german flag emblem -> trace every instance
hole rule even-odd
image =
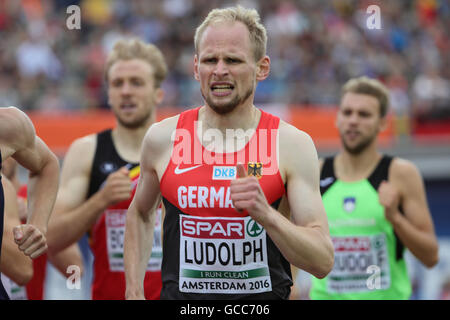
[[[248,176],[254,176],[259,179],[262,177],[262,167],[263,167],[261,162],[248,162],[247,169]]]

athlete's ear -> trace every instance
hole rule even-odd
[[[163,101],[164,97],[164,90],[161,88],[157,88],[155,91],[155,100],[156,104],[160,104]]]
[[[270,59],[267,55],[257,62],[257,66],[256,79],[257,81],[261,81],[266,79],[269,75],[270,71]]]
[[[384,116],[380,118],[379,128],[379,132],[382,132],[386,130],[388,126],[388,119],[387,115]]]
[[[197,53],[194,57],[194,78],[198,81],[199,81],[198,68],[198,58]]]
[[[334,125],[337,130],[338,128],[338,121],[340,110],[340,106],[338,106],[338,109],[337,109],[334,121]]]

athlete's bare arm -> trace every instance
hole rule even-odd
[[[153,235],[155,223],[155,213],[161,201],[161,196],[159,182],[162,175],[170,160],[172,146],[171,135],[175,131],[177,120],[177,116],[152,125],[148,131],[144,139],[141,152],[141,159],[140,163],[141,167],[140,176],[135,195],[126,214],[126,225],[124,243],[124,263],[126,282],[126,299],[145,299],[143,285],[146,267],[151,254],[151,250],[153,245]]]
[[[3,108],[0,113],[0,144],[2,147],[2,159],[12,156],[20,164],[24,167],[29,170],[28,191],[28,216],[26,224],[15,227],[15,232],[16,242],[24,252],[30,255],[31,258],[36,258],[47,250],[46,234],[48,222],[55,200],[58,187],[59,171],[59,165],[58,160],[55,156],[40,138],[36,136],[35,130],[31,121],[26,114],[13,107],[8,108]]]
[[[73,243],[77,241],[86,231],[87,226],[94,222],[102,207],[101,204],[94,208],[96,202],[91,201],[91,203],[85,202],[89,186],[89,179],[96,143],[95,135],[91,135],[76,140],[72,143],[65,156],[62,167],[60,184],[53,214],[49,224],[48,240],[49,244],[49,250],[52,255]]]
[[[30,281],[33,275],[33,271],[32,260],[21,252],[14,240],[13,229],[16,226],[20,224],[18,209],[17,198],[14,188],[9,180],[7,180],[5,176],[2,176],[2,182],[5,196],[4,219],[4,228],[2,244],[2,254],[0,260],[0,271],[20,286],[24,285]]]
[[[88,199],[86,199],[89,190],[90,178],[96,145],[96,135],[90,135],[85,137],[75,140],[70,147],[65,157],[62,169],[60,186],[52,218],[49,224],[49,231],[48,235],[50,251],[54,254],[76,242],[88,231],[107,207],[120,201],[128,199],[131,195],[131,182],[128,176],[128,170],[123,168],[109,175],[107,179],[104,187],[99,190]]]
[[[252,217],[262,225],[287,260],[293,265],[310,273],[319,278],[323,278],[331,271],[334,261],[334,255],[333,246],[329,234],[328,224],[319,189],[319,168],[317,154],[312,141],[308,135],[281,121],[279,133],[280,152],[279,157],[280,161],[280,171],[284,180],[287,184],[287,200],[289,207],[290,217],[275,210],[268,204],[255,177],[248,177],[244,179],[238,179],[231,182],[231,196],[236,209],[246,209]]]
[[[84,269],[83,259],[81,253],[78,243],[75,243],[55,254],[53,254],[50,250],[48,254],[48,259],[52,264],[62,275],[66,277],[70,277],[73,273],[67,273],[69,266],[75,266],[79,267],[80,272],[80,276],[83,275]]]
[[[387,220],[391,222],[397,235],[402,242],[414,255],[418,259],[426,266],[430,268],[437,264],[438,260],[438,245],[431,216],[426,199],[424,184],[420,173],[414,164],[404,159],[395,158],[389,171],[389,182],[382,182],[379,188],[379,196],[380,202],[385,208],[385,215]],[[404,216],[399,212],[399,204],[403,207]]]
[[[281,224],[277,225],[273,236],[269,233],[287,259],[293,264],[319,278],[324,277],[331,271],[334,263],[334,250],[329,233],[328,223],[319,188],[320,173],[317,152],[311,138],[305,133],[281,121],[280,126],[280,169],[285,172],[284,180],[287,185],[287,198],[290,210],[290,222],[286,219],[280,219]]]

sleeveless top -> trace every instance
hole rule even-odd
[[[285,192],[285,188],[278,169],[277,150],[277,136],[280,119],[262,111],[260,121],[256,131],[243,149],[232,153],[222,153],[212,152],[204,148],[197,135],[197,124],[199,107],[180,114],[177,126],[171,159],[160,181],[160,188],[166,212],[163,228],[163,255],[162,272],[163,286],[160,299],[288,299],[292,283],[289,263],[274,244],[262,226],[255,222],[246,211],[240,212],[234,209],[230,196],[230,181],[236,178],[236,164],[241,163],[245,165],[249,173],[259,178],[259,182],[268,202],[273,208],[277,209]]]
[[[385,219],[383,206],[379,202],[377,190],[381,182],[388,179],[389,168],[393,158],[384,155],[368,179],[352,182],[345,182],[337,179],[334,170],[334,158],[327,158],[323,165],[320,184],[323,201],[328,218],[331,236],[333,241],[335,253],[335,264],[329,275],[323,279],[312,278],[311,299],[408,299],[411,294],[411,286],[403,254],[405,249],[395,233],[392,224]]]
[[[112,139],[111,130],[106,130],[97,134],[97,145],[90,180],[88,198],[102,188],[109,174],[126,165],[130,170],[130,177],[134,186],[131,198],[111,206],[107,208],[97,221],[90,231],[90,245],[94,257],[92,295],[93,300],[124,300],[126,287],[123,258],[123,249],[126,215],[127,211],[135,192],[140,170],[139,164],[129,163],[121,158],[117,152]],[[154,236],[155,238],[151,257],[148,264],[144,282],[144,290],[146,299],[159,299],[161,287],[161,269],[162,253],[160,235],[160,212],[156,223]]]

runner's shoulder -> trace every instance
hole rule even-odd
[[[69,148],[69,150],[75,150],[78,152],[84,152],[82,153],[89,152],[93,152],[95,149],[97,142],[96,134],[91,134],[76,139],[72,142]]]
[[[299,152],[306,153],[316,153],[315,146],[313,141],[309,134],[286,122],[281,120],[279,127],[279,138],[281,159],[284,156],[298,155]]]
[[[19,123],[27,123],[27,125],[30,121],[28,116],[22,111],[18,108],[13,106],[8,106],[10,107],[3,107],[1,108],[2,112],[0,112],[0,120],[4,121],[5,126],[6,125],[11,122],[15,125]]]
[[[303,144],[306,143],[311,143],[312,141],[310,135],[294,126],[282,120],[281,119],[279,127],[280,135],[280,140],[289,143],[299,143]]]
[[[407,184],[411,182],[411,180],[421,178],[420,172],[418,168],[414,163],[409,160],[397,157],[395,157],[392,162],[390,170],[390,175],[393,179],[402,183],[403,184]]]
[[[1,108],[0,117],[0,125],[1,137],[5,140],[10,142],[13,141],[19,144],[31,144],[34,140],[35,132],[34,127],[29,117],[22,111],[16,107],[11,106],[7,107]]]
[[[95,153],[97,145],[97,141],[96,134],[92,134],[75,139],[71,144],[64,158],[63,167],[79,168],[81,170],[88,172],[91,168]]]
[[[153,124],[148,130],[145,136],[144,141],[145,148],[150,148],[154,150],[160,150],[171,146],[173,140],[173,136],[175,132],[177,126],[179,115],[177,115],[162,120],[158,122]]]

